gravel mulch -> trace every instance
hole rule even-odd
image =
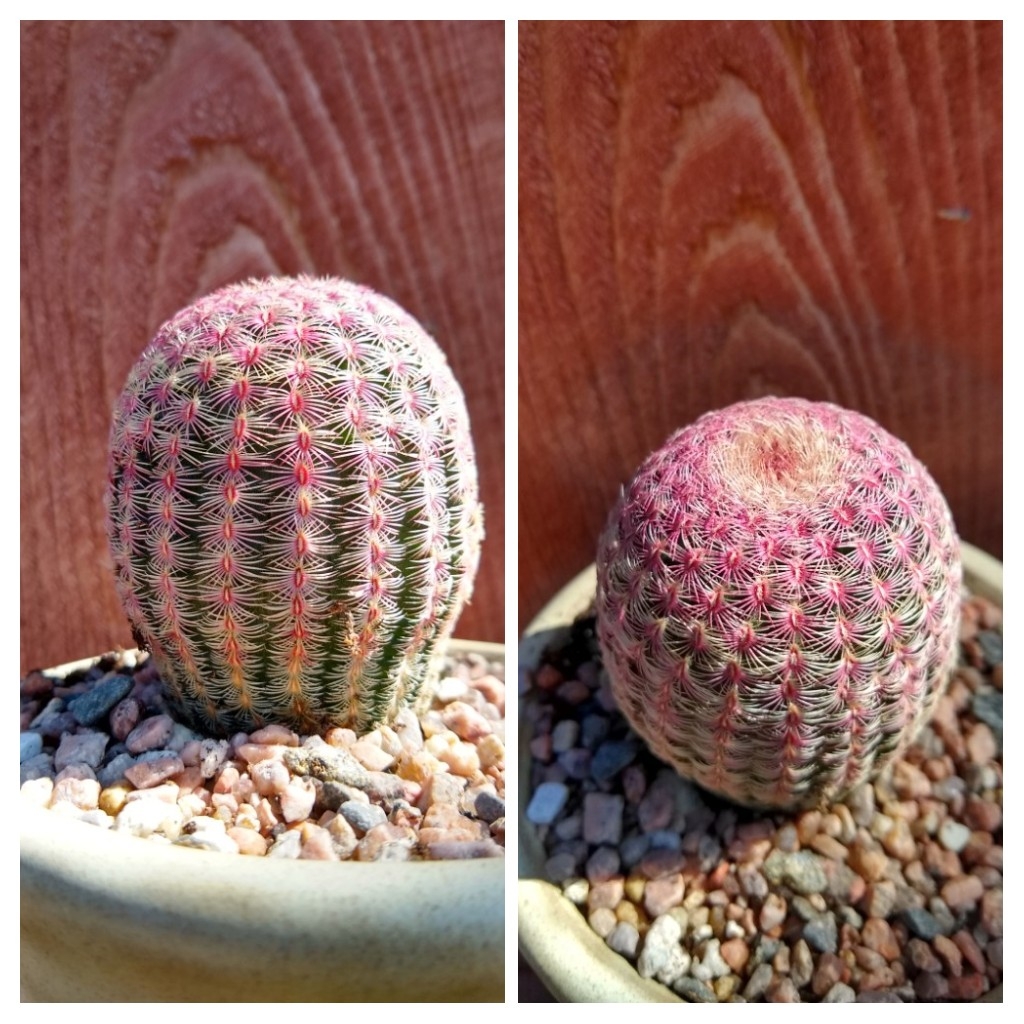
[[[739,808],[698,789],[649,754],[618,712],[603,671],[591,616],[578,620],[565,647],[552,651],[531,678],[523,712],[532,729],[529,819],[545,845],[547,875],[580,910],[596,933],[644,977],[659,981],[690,1002],[879,1002],[964,1001],[976,999],[1002,982],[1002,625],[1000,608],[975,595],[965,597],[960,664],[931,721],[905,756],[888,773],[824,812],[766,813]]]
[[[504,856],[504,665],[473,653],[447,659],[429,709],[419,716],[405,708],[393,723],[360,738],[350,729],[334,728],[321,735],[302,736],[277,725],[223,739],[205,738],[173,720],[166,712],[159,675],[145,654],[123,652],[102,657],[94,666],[61,679],[36,671],[21,680],[21,789],[23,805],[39,806],[101,827],[175,845],[245,855],[337,861],[460,859]]]

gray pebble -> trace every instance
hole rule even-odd
[[[67,709],[81,725],[92,725],[101,719],[123,698],[130,692],[134,684],[131,676],[112,674],[83,693],[70,699],[67,704]]]
[[[575,747],[559,755],[558,763],[564,769],[566,776],[577,781],[582,781],[589,778],[592,758],[592,752],[584,748]]]
[[[556,724],[551,732],[552,750],[556,753],[564,753],[575,747],[580,731],[579,723],[572,719],[564,719]]]
[[[838,928],[835,915],[830,912],[819,915],[807,922],[803,930],[803,937],[811,948],[822,953],[836,953],[838,942]]]
[[[493,793],[484,790],[477,794],[474,804],[476,816],[482,820],[491,823],[505,815],[505,801]]]
[[[741,994],[749,1001],[762,996],[767,990],[773,978],[773,970],[771,964],[767,962],[761,962],[752,973]]]
[[[901,916],[912,935],[929,942],[944,931],[942,926],[933,914],[923,908],[915,907],[904,910]]]
[[[526,818],[535,825],[549,825],[557,818],[564,808],[568,799],[569,793],[568,787],[564,783],[554,782],[545,782],[538,786],[534,791],[526,810]]]
[[[340,805],[339,812],[352,827],[359,833],[365,833],[375,826],[382,825],[387,822],[387,816],[382,807],[374,804],[368,804],[355,801],[348,801]]]
[[[560,884],[578,876],[578,860],[572,853],[564,851],[555,854],[547,859],[545,863],[545,877],[554,884]]]
[[[776,849],[765,860],[762,870],[769,882],[776,885],[785,884],[791,887],[795,892],[806,895],[823,892],[829,887],[820,857],[805,851],[786,853]]]
[[[299,859],[301,852],[301,834],[299,829],[292,829],[282,833],[268,850],[265,856],[274,858],[287,859]]]
[[[601,715],[589,715],[584,718],[581,724],[581,730],[580,741],[584,747],[593,750],[605,739],[609,730],[609,723],[607,718]]]
[[[982,649],[982,653],[986,661],[992,668],[1003,662],[1003,639],[1001,633],[991,630],[983,630],[978,632],[976,638]]]
[[[634,834],[623,839],[619,846],[620,856],[625,867],[629,870],[639,862],[649,850],[650,844],[650,837],[645,834]]]
[[[41,753],[20,764],[20,780],[23,786],[25,782],[45,777],[53,778],[55,774],[53,764],[53,754]]]
[[[805,939],[801,939],[792,947],[790,977],[794,984],[798,989],[809,983],[812,977],[814,969],[814,961],[808,945]]]
[[[781,947],[781,941],[761,935],[758,939],[751,956],[750,963],[751,968],[755,968],[763,964],[769,964]]]
[[[97,771],[97,779],[104,788],[109,787],[126,778],[125,771],[135,764],[135,759],[129,753],[120,753]]]
[[[856,1001],[856,994],[851,987],[841,982],[836,982],[829,990],[823,998],[821,1002],[828,1003],[851,1003]]]
[[[583,809],[583,837],[587,843],[594,845],[618,845],[621,840],[625,799],[620,794],[588,793],[584,798]]]
[[[638,749],[634,741],[623,740],[603,742],[595,752],[591,762],[590,770],[592,778],[599,782],[608,782],[627,766],[636,758]]]
[[[630,922],[620,921],[605,940],[607,944],[613,951],[630,960],[635,960],[640,937],[637,927]]]
[[[942,934],[949,936],[959,929],[959,922],[946,903],[940,896],[934,896],[928,900],[928,910],[934,917]]]
[[[676,851],[680,850],[682,846],[682,838],[677,832],[666,829],[646,833],[650,849],[666,849]]]
[[[978,691],[972,699],[971,710],[975,717],[989,726],[992,730],[997,741],[997,750],[1001,754],[1003,727],[1003,694],[995,689],[984,689]]]
[[[717,999],[713,990],[710,985],[693,977],[683,976],[676,980],[672,987],[674,991],[688,1001],[702,1003],[716,1003]]]
[[[24,732],[20,734],[20,762],[23,763],[36,756],[42,752],[43,746],[43,740],[41,735],[36,732]]]
[[[343,749],[330,746],[322,738],[314,736],[307,739],[304,746],[297,748],[285,748],[282,757],[286,765],[294,774],[315,776],[325,782],[335,781],[365,789],[369,784],[369,774],[353,755]]]

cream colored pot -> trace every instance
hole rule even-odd
[[[614,952],[592,931],[583,915],[557,888],[543,879],[546,856],[533,826],[526,820],[525,811],[530,795],[530,730],[520,715],[519,760],[519,840],[518,929],[520,950],[555,998],[563,1002],[681,1002],[680,998],[658,982],[641,978],[632,964]],[[536,668],[545,649],[566,635],[573,621],[588,610],[596,592],[596,572],[592,565],[561,590],[528,627],[519,646],[519,672]],[[970,545],[962,545],[965,585],[973,592],[1002,606],[1002,564]],[[1002,1001],[1002,984],[985,995],[981,1001]]]
[[[161,845],[36,810],[23,814],[21,830],[21,976],[23,1001],[96,1001],[100,1002],[501,1001],[504,996],[504,861],[338,863],[250,858]],[[501,645],[452,641],[449,650],[501,658]]]

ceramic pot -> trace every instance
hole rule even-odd
[[[682,1002],[680,998],[659,982],[641,978],[631,963],[613,951],[592,931],[582,913],[553,885],[543,879],[546,854],[533,826],[526,819],[525,812],[530,796],[530,730],[522,713],[519,740],[518,936],[523,955],[552,994],[561,1002]],[[596,569],[592,565],[561,590],[528,627],[519,646],[519,676],[538,666],[545,649],[565,637],[574,620],[589,609],[596,592]],[[1002,606],[1002,563],[967,544],[961,545],[966,588]],[[980,1001],[1002,1001],[1002,984],[984,995]]]
[[[504,999],[504,860],[360,863],[283,860],[228,855],[159,844],[34,809],[21,815],[21,976],[23,1001],[127,1002],[498,1001]],[[503,646],[451,640],[449,650],[502,658]],[[65,665],[62,674],[89,664]]]

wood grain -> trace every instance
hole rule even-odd
[[[620,488],[646,454],[704,411],[768,393],[798,395],[861,410],[910,444],[947,494],[962,538],[1001,555],[1002,23],[519,23],[519,613],[524,626],[553,592],[594,558],[597,536]]]
[[[304,272],[345,276],[387,293],[418,318],[441,343],[466,394],[477,450],[487,533],[475,596],[456,629],[460,637],[503,639],[504,123],[503,26],[501,22],[413,23],[28,23],[22,24],[21,671],[132,644],[113,586],[101,506],[110,411],[130,366],[159,325],[181,306],[223,284],[252,275]]]

